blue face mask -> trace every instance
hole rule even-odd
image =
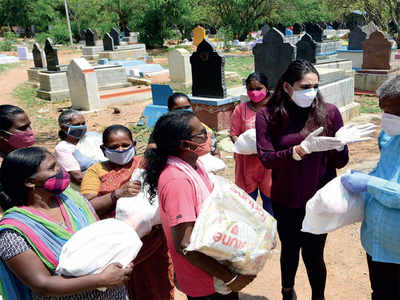
[[[127,149],[121,151],[115,150],[110,149],[105,147],[104,149],[104,153],[105,157],[109,159],[112,162],[119,165],[124,165],[130,162],[133,158],[135,156],[136,150],[133,142],[132,145]]]
[[[77,139],[79,140],[86,134],[87,130],[87,126],[85,125],[66,125],[68,124],[64,125],[68,128],[66,133],[67,135]]]

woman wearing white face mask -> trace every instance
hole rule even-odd
[[[364,193],[365,201],[365,217],[361,229],[361,242],[366,252],[372,293],[372,300],[389,300],[400,299],[400,75],[384,82],[377,92],[379,99],[380,108],[384,111],[382,118],[382,130],[378,139],[379,147],[381,155],[376,168],[368,175],[361,172],[354,172],[342,176],[342,182],[346,189],[354,193]]]
[[[299,254],[301,250],[312,290],[312,300],[323,300],[326,278],[326,269],[323,256],[324,248],[327,235],[317,235],[301,232],[302,222],[305,215],[306,202],[313,196],[316,191],[336,176],[336,168],[343,168],[348,163],[348,150],[334,134],[343,126],[342,116],[336,106],[324,102],[321,95],[318,91],[319,77],[317,70],[307,61],[299,60],[291,63],[279,80],[272,97],[266,106],[257,113],[256,119],[257,147],[258,155],[265,168],[272,169],[272,176],[271,197],[281,243],[281,275],[283,300],[291,300],[298,299],[294,290],[295,277],[299,261]]]
[[[81,194],[96,206],[96,211],[101,218],[114,217],[117,200],[122,197],[131,197],[136,196],[139,192],[141,187],[140,182],[132,182],[130,179],[135,169],[142,167],[143,157],[136,156],[135,142],[129,129],[121,125],[112,125],[105,129],[103,133],[103,144],[101,147],[105,156],[109,161],[98,163],[91,166],[86,172],[83,178],[81,186]],[[169,260],[167,244],[161,227],[156,225],[150,233],[142,238],[143,245],[138,255],[134,261],[134,267],[135,271],[127,285],[131,298],[138,300],[169,300],[173,289],[173,285],[169,276],[172,276]]]

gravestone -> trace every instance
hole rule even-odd
[[[193,45],[197,46],[204,40],[206,36],[205,31],[205,29],[199,25],[193,30]]]
[[[131,31],[127,25],[125,26],[124,26],[122,30],[123,30],[125,38],[126,37],[130,37],[130,35]]]
[[[18,47],[17,50],[17,54],[19,59],[22,60],[28,60],[29,58],[29,52],[27,47]]]
[[[96,109],[100,107],[100,99],[97,78],[94,68],[89,63],[86,59],[82,58],[74,58],[70,63],[67,70],[67,76],[68,84],[70,92],[70,96],[72,104],[72,108],[76,109],[87,110],[91,110]]]
[[[365,26],[364,25],[363,31],[367,34],[366,38],[370,38],[369,37],[371,34],[379,29],[377,25],[372,21],[369,23]]]
[[[323,30],[326,29],[327,29],[327,24],[324,22],[319,22],[318,24]]]
[[[204,39],[198,46],[196,51],[191,55],[190,60],[192,71],[192,95],[195,97],[222,98],[226,98],[225,74],[224,70],[225,62],[225,58],[217,52],[213,44],[206,39]]]
[[[173,90],[170,85],[157,84],[153,84],[151,85],[152,93],[153,105],[158,105],[167,106],[168,104],[168,97],[173,94]]]
[[[280,23],[276,25],[276,28],[284,35],[285,35],[286,27],[282,24]]]
[[[215,35],[217,34],[217,30],[215,26],[212,26],[210,29],[210,34]]]
[[[293,26],[293,33],[296,34],[300,34],[303,30],[303,26],[301,24],[297,23],[296,22]]]
[[[302,37],[300,41],[296,44],[297,51],[296,52],[296,59],[303,59],[311,62],[312,63],[316,63],[317,45],[317,44],[308,33],[305,33]]]
[[[363,48],[363,41],[366,39],[367,35],[361,28],[360,26],[357,26],[350,32],[349,37],[348,50],[362,50]]]
[[[103,38],[103,45],[104,51],[114,51],[114,41],[110,34],[106,32]]]
[[[114,42],[114,46],[120,46],[120,33],[118,29],[114,28],[113,27],[110,33],[110,37],[111,36]]]
[[[315,42],[317,42],[321,43],[322,41],[323,30],[318,24],[310,23],[306,23],[305,26],[305,30],[312,38]]]
[[[296,48],[292,44],[285,42],[285,38],[281,32],[275,28],[272,28],[263,38],[263,43],[257,43],[253,49],[253,53],[255,61],[255,71],[264,73],[268,77],[269,85],[268,89],[273,89],[275,86],[277,81],[281,75],[286,69],[289,64],[296,58]]]
[[[341,29],[342,25],[343,24],[337,21],[335,21],[334,23],[333,21],[332,27],[336,30],[337,30]]]
[[[96,42],[94,33],[90,28],[86,30],[85,38],[85,42],[87,47],[91,47],[96,45],[95,42]]]
[[[392,69],[390,63],[391,59],[391,54],[392,44],[385,36],[381,31],[378,30],[371,34],[369,39],[365,40],[362,45],[363,47],[363,60],[362,69],[388,70]]]
[[[34,43],[32,52],[34,63],[35,68],[45,68],[46,63],[46,59],[45,55],[43,51],[38,43]]]
[[[269,30],[271,30],[271,27],[267,24],[266,24],[261,28],[261,32],[263,36],[266,35]]]
[[[46,38],[45,47],[44,49],[46,57],[47,67],[48,71],[60,71],[59,64],[58,55],[58,51],[53,42],[51,39],[52,38]]]
[[[84,30],[83,29],[80,33],[79,41],[80,40],[81,41],[85,41],[86,39],[86,31]],[[86,42],[85,43],[86,45]]]
[[[168,65],[170,77],[171,81],[175,82],[176,88],[180,89],[188,87],[192,82],[192,78],[190,62],[190,53],[184,49],[179,48],[173,50],[169,52],[168,57]]]

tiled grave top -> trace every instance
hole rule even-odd
[[[229,104],[235,102],[240,101],[240,96],[229,96],[225,98],[221,99],[213,98],[197,97],[195,96],[189,95],[189,99],[190,98],[192,103],[209,105],[214,106],[221,106],[227,104]]]

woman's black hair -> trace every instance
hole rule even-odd
[[[288,107],[290,105],[295,105],[288,94],[283,88],[284,82],[286,82],[293,86],[295,82],[300,81],[307,73],[313,73],[317,75],[319,80],[319,73],[309,61],[303,60],[295,60],[290,64],[286,70],[281,76],[277,83],[273,94],[267,105],[269,111],[271,116],[270,121],[274,132],[278,134],[288,128],[290,118],[296,118],[296,116],[289,116]],[[332,135],[332,131],[329,127],[326,105],[320,92],[318,91],[315,99],[312,104],[304,127],[301,132],[302,136],[306,136],[314,130],[320,127],[324,127],[324,135]]]
[[[267,76],[263,73],[259,72],[252,72],[247,78],[245,82],[246,86],[247,87],[251,81],[255,80],[263,84],[267,89],[268,91],[268,80]]]
[[[122,125],[116,124],[117,125],[112,125],[106,128],[103,133],[102,138],[103,143],[105,146],[108,142],[108,139],[111,134],[120,131],[125,132],[133,142],[133,137],[131,131],[126,127]]]
[[[9,153],[3,160],[0,171],[0,206],[5,210],[15,206],[26,205],[27,197],[27,190],[25,184],[25,180],[36,174],[39,167],[42,162],[49,153],[45,148],[37,147],[29,147],[27,148],[20,148]]]
[[[187,99],[190,104],[191,102],[189,98],[186,94],[178,92],[177,92],[175,93],[174,93],[168,97],[168,111],[171,111],[173,107],[175,104],[176,99],[180,98],[182,97]]]
[[[0,130],[4,130],[7,131],[11,128],[14,123],[15,117],[15,115],[23,113],[25,113],[25,111],[19,107],[12,105],[7,105],[9,104],[5,105],[0,105]]]
[[[149,192],[152,199],[155,196],[159,178],[167,163],[168,156],[178,156],[180,151],[179,148],[181,141],[186,140],[190,140],[193,130],[189,124],[190,120],[196,115],[192,112],[183,110],[169,112],[168,114],[162,116],[157,122],[154,128],[152,135],[157,147],[156,149],[151,148],[145,151],[146,167],[145,183],[149,184]]]

